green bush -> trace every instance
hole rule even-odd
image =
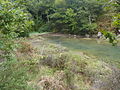
[[[52,30],[52,25],[50,23],[46,23],[48,24],[45,24],[38,28],[40,29],[36,30],[40,33],[43,32],[51,32],[52,31],[51,28]]]
[[[82,29],[80,31],[81,34],[83,35],[87,34],[92,35],[96,33],[97,31],[97,24],[95,23],[91,23],[93,24],[87,24],[83,25]]]
[[[22,89],[26,88],[27,83],[26,82],[27,77],[25,76],[27,75],[25,71],[27,70],[25,68],[21,68],[19,62],[17,61],[13,52],[17,46],[14,41],[13,39],[16,34],[15,33],[7,35],[5,35],[1,33],[0,32],[1,37],[0,35],[1,43],[0,41],[1,48],[0,46],[0,51],[2,51],[4,52],[0,54],[0,60],[1,58],[3,59],[0,63],[0,83],[1,81],[0,86],[0,90],[9,90],[18,89]]]
[[[1,38],[0,45],[0,90],[34,90],[31,88],[33,87],[28,85],[28,81],[31,79],[32,75],[35,75],[36,74],[38,69],[35,68],[39,68],[37,66],[37,61],[33,59],[29,60],[18,60],[17,56],[16,55],[17,50],[19,46],[19,45],[15,40],[16,33],[11,33],[6,35],[1,33],[0,34],[0,40]],[[29,47],[26,46],[27,50],[28,50]]]
[[[0,85],[0,89],[2,90],[6,90],[21,89],[26,89],[27,87],[27,82],[26,82],[28,78],[26,72],[26,68],[21,67],[18,61],[17,61],[13,58],[11,57],[13,56],[9,56],[9,60],[7,57],[7,61],[2,63],[1,62],[0,69],[0,73],[1,71],[0,78],[0,83],[1,81]]]
[[[120,29],[120,13],[119,13],[114,16],[113,17],[113,24],[116,28]]]
[[[25,9],[18,7],[20,6],[16,7],[16,3],[11,2],[2,0],[3,1],[0,1],[1,8],[0,9],[0,31],[5,34],[8,34],[12,32],[16,32],[19,36],[28,36],[29,31],[30,32],[31,27],[33,23],[33,22],[34,21],[30,20],[31,15],[24,10]]]
[[[42,61],[41,59],[41,62],[42,64],[50,66],[52,68],[60,69],[64,69],[65,67],[65,65],[69,58],[69,57],[70,56],[65,53],[62,53],[53,55],[46,56],[44,57]]]

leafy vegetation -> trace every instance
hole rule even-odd
[[[85,0],[73,0],[75,1],[69,0],[30,0],[32,1],[26,0],[10,0],[4,1],[2,0],[1,3],[1,9],[0,7],[1,13],[1,21],[2,19],[1,26],[2,30],[5,33],[9,32],[10,28],[13,31],[23,34],[23,32],[27,34],[31,30],[30,27],[34,26],[34,30],[31,31],[46,32],[44,31],[51,32],[58,32],[74,34],[82,35],[89,34],[92,36],[92,35],[97,33],[97,30],[111,30],[115,32],[117,30],[119,30],[119,1],[114,1],[104,0],[106,1],[100,0],[91,0],[93,1]],[[34,20],[34,24],[33,26],[33,22]],[[25,26],[25,30],[23,30],[24,28]],[[24,19],[21,18],[24,17]],[[104,24],[102,23],[103,21],[104,23]],[[19,26],[19,28],[16,27]],[[13,24],[15,23],[16,25]]]
[[[3,1],[5,0],[1,1],[0,2],[1,7],[0,12],[0,22],[1,20],[0,25],[0,31],[4,34],[8,34],[14,32],[18,34],[20,36],[27,36],[30,31],[31,25],[32,27],[33,22],[34,21],[30,20],[31,15],[26,11],[25,10],[24,8],[16,7],[15,3],[7,1]]]
[[[114,20],[112,21],[112,16],[114,16],[113,13],[115,14],[119,12],[117,9],[118,9],[118,7],[119,3],[115,3],[114,1],[109,3],[106,2],[108,2],[107,0],[103,2],[104,1],[98,0],[91,0],[93,1],[85,0],[73,0],[75,1],[69,0],[46,0],[48,1],[40,0],[34,0],[30,1],[26,7],[27,7],[29,12],[31,13],[35,20],[37,26],[35,26],[36,30],[43,31],[39,28],[45,28],[46,31],[58,32],[74,34],[83,35],[87,34],[91,34],[91,35],[96,33],[98,29],[96,28],[100,26],[99,25],[98,22],[102,21],[98,19],[101,17],[102,19],[104,15],[105,16],[109,17],[109,21],[111,21],[112,22],[107,22],[105,23],[110,25],[110,23],[115,22]],[[106,26],[104,28],[102,25],[102,29],[108,29],[108,30],[110,29],[106,28],[107,26],[108,25],[104,25]],[[47,25],[50,28],[46,28]],[[111,28],[113,27],[109,26],[108,27]],[[102,22],[104,22],[103,20]],[[107,4],[104,4],[105,3]],[[112,9],[113,8],[115,9]]]
[[[0,73],[1,71],[0,78],[0,89],[3,90],[24,89],[30,88],[26,86],[28,85],[27,84],[26,80],[29,78],[27,78],[26,69],[27,71],[28,67],[21,67],[21,63],[17,60],[15,55],[14,53],[19,45],[15,42],[15,38],[17,38],[19,36],[28,36],[28,33],[33,22],[29,19],[30,14],[24,11],[24,9],[19,7],[20,6],[16,7],[15,3],[11,2],[7,0],[6,1],[2,0],[0,2]]]
[[[92,35],[97,33],[97,30],[111,30],[115,31],[118,30],[119,24],[119,2],[118,0],[114,1],[106,0],[105,1],[101,0],[90,0],[92,1],[86,0],[73,0],[75,1],[69,0],[26,0],[7,0],[6,2],[2,1],[0,2],[4,5],[1,5],[1,13],[4,13],[0,15],[2,15],[5,13],[10,15],[11,12],[12,16],[5,16],[4,17],[6,19],[5,17],[11,17],[12,19],[13,15],[18,18],[16,18],[13,18],[17,20],[15,21],[21,23],[18,28],[8,27],[17,32],[22,32],[26,31],[26,33],[30,32],[30,29],[27,28],[28,27],[30,28],[32,25],[34,20],[34,29],[33,31],[43,32],[47,31],[48,32],[57,32],[75,34],[81,35],[90,34],[92,37]],[[26,30],[22,30],[24,25],[27,25]],[[23,17],[27,19],[25,20],[19,20],[23,18],[20,17]],[[5,4],[9,3],[9,5],[5,6],[4,2]],[[10,24],[14,24],[15,22],[14,23],[10,23],[13,21],[9,21]],[[17,16],[17,14],[22,14],[18,17]],[[2,23],[0,24],[4,27],[2,24]],[[3,30],[6,31],[7,33],[7,30]],[[15,9],[12,8],[15,7]],[[6,10],[6,12],[3,11]],[[1,16],[2,18],[3,18],[3,16]],[[102,23],[103,21],[104,23],[104,24]],[[110,24],[114,23],[113,24],[113,25]],[[18,29],[16,30],[13,29]]]
[[[117,45],[118,42],[116,38],[116,35],[111,32],[104,30],[100,31],[102,32],[106,39],[109,39],[109,42],[112,43],[113,46]]]
[[[112,75],[112,68],[110,68],[102,62],[94,58],[90,57],[86,55],[76,55],[70,52],[66,48],[52,44],[46,42],[43,38],[39,37],[31,37],[27,38],[30,32],[34,31],[41,32],[56,32],[70,34],[84,35],[88,34],[91,36],[95,34],[100,30],[104,30],[102,32],[106,38],[109,38],[110,43],[116,44],[116,39],[114,34],[112,34],[120,29],[120,14],[119,7],[120,3],[119,0],[114,1],[104,0],[63,0],[0,0],[0,90],[32,90],[36,89],[41,90],[53,90],[51,89],[60,90],[72,90],[89,89],[93,88],[94,85],[97,78],[102,81],[110,76],[108,74]],[[106,20],[106,22],[103,21]]]

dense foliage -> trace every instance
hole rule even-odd
[[[26,0],[26,5],[25,5],[27,9],[32,15],[34,19],[35,23],[35,30],[41,32],[47,31],[50,32],[60,32],[64,33],[77,34],[82,35],[89,34],[91,35],[96,33],[98,29],[98,27],[102,27],[99,29],[109,29],[105,27],[113,28],[109,25],[114,21],[112,17],[118,12],[119,12],[119,3],[113,2],[108,0],[104,1],[100,0],[90,0],[92,1],[86,0],[33,0],[29,1]],[[98,24],[101,22],[101,23],[105,21],[102,20],[106,20],[105,25]]]
[[[5,90],[22,89],[26,89],[30,87],[27,87],[27,83],[26,81],[28,78],[28,74],[27,76],[26,72],[28,68],[29,67],[21,67],[21,63],[17,60],[15,53],[16,50],[19,45],[15,42],[15,38],[17,38],[19,36],[28,36],[28,32],[29,33],[32,26],[33,22],[34,21],[30,20],[31,15],[21,7],[17,6],[16,3],[8,1],[9,0],[0,0],[0,90]]]
[[[1,14],[1,29],[3,33],[9,33],[10,31],[14,31],[24,36],[28,33],[30,32],[30,27],[34,27],[35,28],[31,31],[45,32],[59,32],[72,34],[85,35],[87,34],[92,35],[97,33],[97,31],[102,30],[106,30],[111,31],[111,30],[116,33],[119,29],[119,5],[120,5],[119,0],[113,0],[115,1],[109,0],[90,0],[92,1],[86,0],[40,0],[10,0],[4,1],[2,0],[1,3],[0,9],[1,13],[0,16]],[[34,25],[32,25],[33,23],[34,20]],[[24,35],[21,34],[26,34]]]
[[[96,21],[98,16],[102,13],[102,6],[98,1],[94,0],[91,1],[87,0],[54,0],[46,0],[48,1],[40,0],[33,0],[28,3],[27,4],[26,6],[28,10],[33,16],[34,20],[36,24],[35,29],[37,26],[37,31],[41,32],[44,31],[52,31],[65,33],[78,34],[83,34],[81,35],[88,34],[93,34],[95,31],[97,27]]]
[[[25,10],[24,8],[20,8],[20,7],[15,5],[17,4],[12,2],[6,1],[2,0],[4,1],[0,1],[0,6],[1,4],[0,9],[0,31],[4,34],[8,34],[12,32],[14,32],[18,34],[20,36],[27,36],[30,31],[30,28],[33,26],[30,26],[34,23],[32,22],[34,21],[30,20],[31,15],[26,11]]]
[[[63,53],[63,52],[67,52],[64,49],[62,53],[61,47],[57,47],[53,45],[49,45],[49,48],[48,45],[48,43],[44,43],[44,41],[40,42],[41,46],[41,47],[40,52],[36,53],[30,45],[23,42],[20,43],[18,37],[24,37],[29,36],[30,31],[47,32],[56,32],[73,34],[84,35],[88,34],[92,36],[92,35],[97,33],[99,29],[100,31],[103,30],[102,32],[106,38],[110,38],[110,43],[116,44],[114,42],[116,38],[115,37],[114,32],[117,33],[120,28],[120,1],[118,0],[0,0],[0,90],[28,90],[32,89],[28,86],[29,80],[30,82],[31,77],[37,75],[34,73],[38,72],[42,75],[47,75],[47,74],[52,72],[53,73],[57,70],[63,70],[64,74],[66,75],[63,81],[65,83],[65,87],[72,89],[75,87],[74,85],[75,84],[79,85],[79,83],[84,83],[82,82],[77,82],[79,78],[85,76],[84,78],[88,78],[90,77],[88,73],[86,73],[90,71],[88,66],[87,69],[88,71],[84,72],[85,69],[86,71],[86,66],[92,61],[84,62],[88,59],[81,61],[79,59],[81,58],[72,57]],[[72,83],[72,80],[76,80],[74,84]],[[48,71],[45,72],[46,68],[49,68]],[[48,48],[44,49],[44,45]],[[75,63],[71,60],[75,60],[76,63]],[[74,75],[74,77],[73,78],[70,76]],[[56,52],[60,52],[57,54],[56,56]],[[39,58],[36,59],[37,55]],[[79,77],[79,74],[83,74],[81,75]],[[41,60],[42,61],[37,61],[37,60]],[[96,71],[96,67],[95,66],[95,71]],[[93,74],[98,73],[96,72]],[[43,87],[44,89],[44,86],[39,87]],[[34,53],[35,55],[32,54]],[[69,60],[71,61],[66,61]],[[60,80],[56,81],[57,82]],[[92,66],[92,62],[91,65]]]

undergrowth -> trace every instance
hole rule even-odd
[[[105,80],[112,74],[112,70],[111,69],[108,65],[103,62],[99,61],[94,57],[89,57],[86,55],[79,55],[74,54],[66,48],[61,46],[49,43],[43,38],[39,37],[32,37],[28,38],[23,38],[15,40],[14,42],[19,46],[8,55],[14,55],[9,57],[15,57],[13,58],[7,58],[7,61],[3,60],[1,63],[0,70],[1,71],[0,78],[1,83],[0,84],[0,89],[3,90],[16,90],[14,89],[21,90],[87,90],[92,89],[94,85],[97,81],[101,81]],[[6,64],[10,64],[6,66]]]

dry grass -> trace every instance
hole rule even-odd
[[[77,53],[78,54],[71,52],[73,53],[70,52],[65,48],[61,46],[52,44],[49,43],[42,38],[40,37],[37,38],[34,38],[28,39],[21,41],[20,42],[22,46],[22,47],[17,50],[16,54],[19,60],[21,60],[25,61],[24,66],[26,62],[27,63],[26,65],[30,66],[30,72],[32,72],[35,70],[39,73],[35,74],[33,72],[34,78],[33,78],[30,79],[30,85],[31,85],[38,90],[91,90],[114,90],[112,89],[102,89],[106,87],[101,86],[101,82],[108,83],[104,85],[111,86],[112,86],[110,82],[115,78],[109,79],[109,78],[114,76],[112,75],[116,75],[112,72],[114,70],[107,64],[98,60],[94,57],[91,57],[83,53],[82,55]],[[119,87],[119,83],[117,83],[118,85]],[[118,73],[115,74],[118,75]],[[120,80],[119,78],[116,79],[118,79]]]

